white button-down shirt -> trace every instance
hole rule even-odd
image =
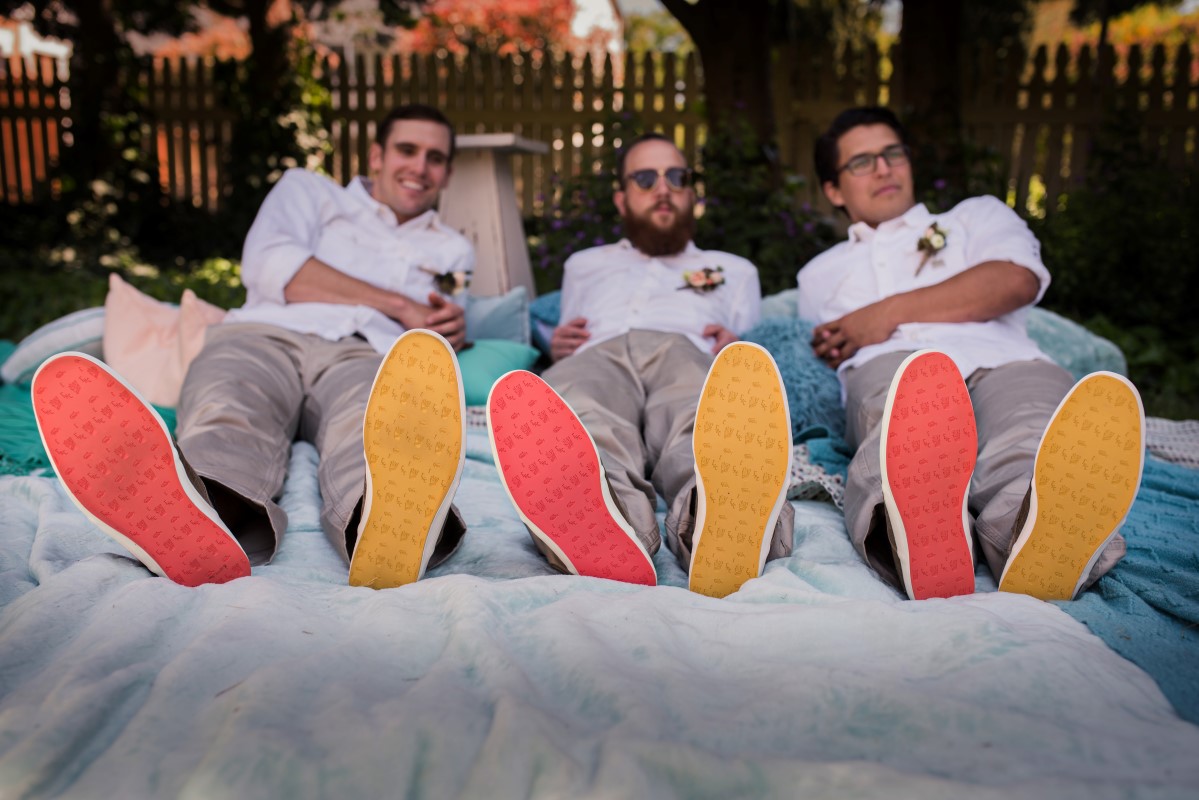
[[[349,275],[423,303],[436,288],[434,273],[474,270],[474,250],[463,236],[441,223],[434,209],[399,225],[392,210],[371,197],[367,180],[356,176],[346,188],[323,176],[299,168],[287,171],[265,199],[245,240],[241,276],[247,290],[246,305],[229,313],[224,321],[266,323],[335,341],[359,333],[379,352],[386,352],[404,330],[403,325],[370,307],[329,303],[286,303],[283,290],[311,256]]]
[[[944,214],[933,215],[920,203],[903,215],[872,228],[863,222],[850,226],[848,239],[810,261],[798,274],[799,317],[817,324],[835,320],[850,312],[893,295],[939,283],[986,261],[1007,261],[1025,267],[1035,275],[1041,285],[1035,302],[1041,299],[1051,279],[1041,260],[1039,243],[1021,218],[997,198],[986,196],[968,199]],[[990,368],[1021,360],[1050,360],[1026,334],[1028,306],[986,322],[913,323],[901,324],[888,340],[862,348],[842,364],[838,373],[889,352],[930,348],[943,351],[953,359],[965,377],[980,368]],[[917,246],[934,221],[945,234],[945,246],[920,267],[924,254]]]
[[[565,263],[561,302],[561,323],[580,317],[587,319],[590,337],[578,351],[637,329],[683,334],[704,352],[710,352],[715,340],[702,336],[705,326],[716,323],[739,335],[757,323],[760,313],[760,285],[756,267],[746,259],[720,251],[703,251],[690,242],[681,254],[653,258],[640,252],[627,240],[574,253]],[[723,283],[714,290],[702,292],[686,287],[684,273],[706,268],[722,268]]]

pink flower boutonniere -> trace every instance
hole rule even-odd
[[[449,299],[463,292],[469,284],[469,274],[462,271],[440,273],[430,267],[420,266],[421,271],[433,276],[436,290]]]
[[[678,290],[690,290],[700,293],[707,293],[715,290],[725,283],[722,267],[717,267],[704,267],[698,270],[690,271],[684,271],[682,275],[684,283]]]
[[[926,231],[918,242],[917,249],[923,256],[915,274],[919,275],[927,263],[938,253],[945,248],[947,241],[947,234],[935,221]],[[942,263],[938,260],[934,262],[934,266]]]

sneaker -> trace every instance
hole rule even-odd
[[[721,350],[710,368],[699,397],[693,434],[696,482],[696,516],[689,569],[689,589],[713,597],[724,597],[737,591],[746,581],[761,574],[790,481],[792,450],[791,426],[784,385],[772,356],[758,344],[737,341]]]
[[[593,440],[568,404],[542,379],[526,371],[512,371],[500,378],[493,386],[487,399],[488,436],[501,481],[523,522],[537,540],[544,544],[571,573],[653,586],[658,581],[652,559],[617,506]]]
[[[1076,597],[1105,545],[1114,537],[1129,511],[1138,490],[1143,469],[1145,429],[1144,412],[1138,392],[1124,376],[1101,371],[1079,381],[1060,403],[1045,431],[1036,455],[1024,522],[1020,523],[1013,547],[999,583],[999,590],[1030,595],[1045,600],[1068,600]]]
[[[912,600],[972,594],[975,586],[973,552],[966,498],[977,458],[977,432],[970,396],[956,364],[943,353],[927,350],[915,352],[900,365],[889,388],[881,424],[880,457],[881,482],[888,529],[904,589]]]
[[[32,401],[39,435],[51,462],[71,500],[95,524],[154,573],[186,586],[225,582],[250,575],[250,564],[244,551],[188,475],[164,421],[141,396],[101,362],[85,354],[72,352],[58,355],[44,362],[32,378]]]
[[[451,345],[436,332],[418,329],[401,334],[384,358],[373,381],[364,417],[363,442],[366,464],[366,486],[358,533],[349,569],[349,584],[381,589],[417,582],[424,574],[446,521],[465,463],[465,404],[459,365]]]

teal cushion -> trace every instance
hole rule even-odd
[[[509,371],[530,368],[537,359],[540,353],[537,349],[526,344],[503,339],[482,339],[474,342],[472,347],[457,354],[462,377],[466,405],[484,405],[494,382]]]
[[[530,341],[529,299],[525,287],[519,285],[503,295],[488,297],[468,296],[464,307],[467,339],[471,341],[494,339],[508,340],[527,345]]]

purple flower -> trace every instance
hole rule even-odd
[[[593,241],[594,246],[600,246],[605,244],[605,240],[601,237],[597,236]]]
[[[803,231],[807,234],[812,234],[815,230],[816,227],[814,223],[810,221],[804,223],[803,227]]]
[[[550,226],[552,230],[560,230],[564,226],[564,222],[560,219],[553,219]]]
[[[936,179],[933,184],[934,190],[941,191],[945,189],[948,183],[943,179]]]

